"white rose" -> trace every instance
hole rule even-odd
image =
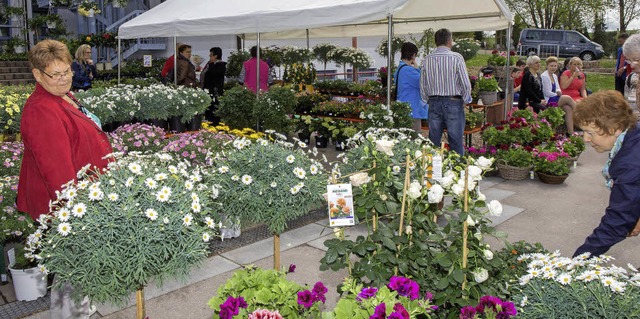
[[[469,177],[467,180],[467,187],[469,191],[471,191],[476,188],[476,184],[474,180],[470,174]],[[463,187],[464,187],[465,174],[463,170],[461,173],[460,179],[458,179],[457,184],[458,184]]]
[[[500,202],[496,200],[492,200],[492,201],[488,203],[489,215],[494,216],[499,216],[501,215],[503,210],[502,206]]]
[[[467,224],[472,227],[473,225],[474,227],[476,223],[475,220],[472,219],[471,216],[468,216],[466,220]]]
[[[482,193],[479,191],[477,192],[478,196],[477,194],[477,200],[481,201],[485,201],[486,200],[486,196]]]
[[[485,156],[480,156],[475,162],[475,164],[483,170],[487,170],[492,167],[493,159],[489,159],[484,157]]]
[[[480,167],[473,165],[471,165],[468,167],[469,179],[477,180],[481,180],[482,178],[482,170]]]
[[[357,173],[349,177],[351,184],[356,187],[360,186],[369,182],[371,179],[366,172],[360,172],[362,173]]]
[[[464,192],[464,186],[463,186],[458,183],[459,184],[454,184],[451,188],[451,189],[457,197],[458,196],[462,196]]]
[[[409,189],[407,195],[412,199],[416,199],[420,197],[421,195],[421,191],[422,187],[419,182],[415,182],[415,181],[410,184]]]
[[[376,143],[376,150],[377,150],[384,153],[389,156],[393,156],[394,155],[393,150],[395,143],[394,141],[386,140],[377,140]]]
[[[423,155],[421,151],[420,150],[416,150],[415,154],[415,158],[419,158]]]
[[[474,232],[474,237],[480,241],[484,240],[483,239],[483,236],[481,232],[478,230],[475,234]]]
[[[442,199],[444,194],[444,190],[440,185],[436,184],[429,189],[429,190],[427,194],[428,196],[428,202],[431,203],[438,203],[443,200]]]
[[[447,188],[450,187],[454,180],[453,181],[453,176],[449,175],[445,175],[442,179],[441,182],[442,186]]]
[[[488,272],[486,269],[482,268],[476,268],[476,270],[472,271],[473,277],[474,275],[474,279],[477,283],[481,283],[487,280],[488,278]]]
[[[491,250],[487,249],[483,251],[485,259],[490,260],[492,260],[494,256],[493,252]]]

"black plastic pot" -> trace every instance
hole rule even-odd
[[[201,114],[197,114],[199,115],[196,115],[188,122],[186,126],[188,131],[197,131],[201,129],[202,125],[203,115]]]
[[[177,116],[173,117],[170,117],[168,121],[169,123],[169,130],[178,133],[184,132],[186,128],[184,123],[181,122],[181,117]]]
[[[326,148],[328,143],[328,137],[320,136],[317,135],[315,138],[315,144],[316,148]]]

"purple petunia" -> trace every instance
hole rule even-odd
[[[497,311],[496,306],[502,303],[502,302],[499,298],[494,296],[487,295],[482,297],[481,296],[479,303],[476,307],[477,312],[482,314],[487,308],[491,309],[496,313]]]
[[[399,295],[408,297],[411,301],[419,298],[419,285],[414,281],[408,278],[396,276],[392,276],[389,283],[387,287],[392,290],[397,291]]]
[[[366,288],[363,288],[359,294],[358,293],[357,299],[358,301],[362,301],[363,299],[367,299],[376,296],[378,289],[374,287],[370,287]]]
[[[504,301],[500,303],[500,304],[502,311],[497,314],[496,319],[511,319],[509,318],[514,317],[517,315],[517,311],[515,307],[514,303],[513,303],[509,301]]]
[[[461,313],[459,317],[461,319],[474,319],[474,318],[476,314],[476,308],[472,306],[466,306],[461,309]]]
[[[288,269],[288,273],[294,273],[296,268],[296,265],[294,264],[290,264]]]
[[[239,308],[247,308],[248,305],[242,296],[235,298],[230,295],[224,303],[220,305],[220,319],[231,319],[239,313]]]
[[[309,308],[314,305],[313,304],[315,300],[310,290],[306,290],[298,292],[297,297],[298,295],[297,303],[301,305],[305,308]]]
[[[368,319],[385,319],[386,317],[386,307],[385,303],[382,303],[375,307],[374,314]]]
[[[323,283],[319,281],[314,286],[312,292],[312,294],[314,301],[320,301],[323,303],[327,302],[326,301],[326,299],[325,295],[328,291],[328,290],[324,285]]]
[[[401,316],[398,318],[406,319],[410,319],[410,316],[408,312],[405,308],[401,303],[396,303],[393,308],[394,312],[392,314],[398,314]],[[391,318],[391,317],[392,316],[388,317]]]

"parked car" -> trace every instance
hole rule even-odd
[[[560,57],[570,57],[577,56],[586,61],[600,59],[604,54],[603,46],[590,40],[577,31],[567,30],[539,29],[523,29],[520,35],[520,39],[518,45],[518,52],[522,55],[527,55],[535,54],[543,57],[553,55]]]

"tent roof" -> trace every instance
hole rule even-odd
[[[151,37],[197,36],[267,32],[312,28],[353,23],[362,23],[381,19],[402,7],[408,0],[249,0],[169,0],[155,7],[119,27],[118,37],[124,39]]]

